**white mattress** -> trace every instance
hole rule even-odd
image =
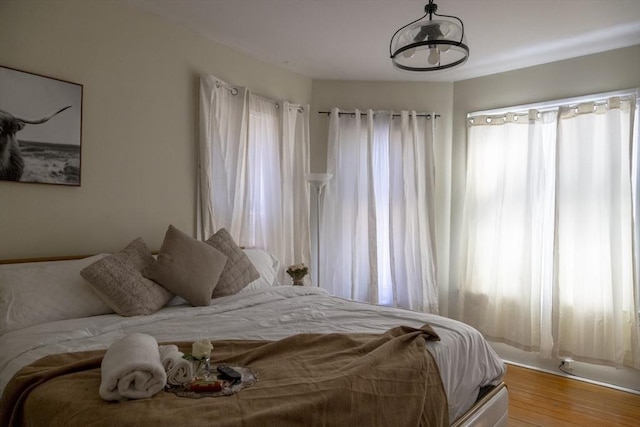
[[[9,332],[0,337],[0,391],[21,367],[49,354],[108,348],[110,344],[129,333],[138,332],[154,336],[159,342],[176,341],[191,341],[203,338],[214,340],[229,339],[252,339],[275,340],[298,333],[358,332],[378,333],[399,325],[419,327],[428,322],[440,336],[442,341],[426,343],[439,368],[448,398],[450,421],[454,421],[473,405],[481,386],[499,384],[506,367],[477,330],[460,322],[439,316],[355,302],[330,296],[320,288],[281,286],[247,292],[213,300],[209,307],[169,306],[149,316],[122,317],[114,314],[53,322]]]

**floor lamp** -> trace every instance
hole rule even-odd
[[[332,174],[320,173],[311,173],[306,176],[307,182],[315,189],[316,197],[316,222],[315,226],[316,236],[316,249],[315,253],[316,263],[316,285],[320,287],[320,269],[319,265],[320,257],[320,235],[319,231],[320,227],[320,198],[323,188],[332,177]]]

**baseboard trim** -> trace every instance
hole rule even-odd
[[[559,371],[555,371],[530,365],[505,359],[503,359],[503,362],[516,366],[550,374],[559,376],[584,382],[600,386],[606,387],[633,394],[640,395],[640,391],[612,384],[594,380],[580,376],[567,374],[563,372]]]

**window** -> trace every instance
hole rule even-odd
[[[639,366],[637,303],[634,296],[634,223],[632,170],[637,166],[637,154],[632,156],[636,100],[633,92],[560,102],[555,106],[531,106],[525,111],[517,109],[507,112],[470,114],[469,121],[467,170],[463,228],[463,268],[460,305],[462,319],[492,338],[547,356],[558,355],[596,363]]]
[[[320,259],[322,277],[327,279],[323,286],[332,294],[352,299],[434,313],[438,312],[437,288],[435,280],[434,185],[433,143],[435,132],[434,119],[425,115],[407,111],[396,114],[389,112],[358,111],[347,113],[335,109],[331,111],[328,159],[328,172],[334,174],[325,191],[321,230],[323,241]]]
[[[200,171],[198,183],[200,196],[199,222],[200,238],[205,239],[224,226],[240,245],[264,248],[276,256],[283,267],[300,262],[309,263],[310,255],[309,232],[309,190],[304,178],[309,171],[309,157],[308,108],[282,101],[276,101],[253,94],[248,89],[231,85],[211,76],[201,78],[200,95]],[[284,284],[284,276],[282,268],[278,277]]]

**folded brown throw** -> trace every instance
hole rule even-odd
[[[228,426],[248,425],[291,426],[311,425],[324,426],[449,426],[447,400],[437,366],[426,348],[426,340],[440,340],[428,324],[419,329],[402,326],[394,328],[381,335],[365,334],[300,334],[277,341],[215,341],[211,363],[229,363],[252,367],[259,374],[257,383],[231,396],[196,399],[183,398],[163,391],[151,398],[114,403],[103,402],[98,393],[100,382],[100,363],[105,351],[95,351],[48,356],[24,368],[16,374],[5,390],[0,405],[0,425],[120,425],[205,425]],[[191,342],[178,343],[182,351],[190,352]]]

